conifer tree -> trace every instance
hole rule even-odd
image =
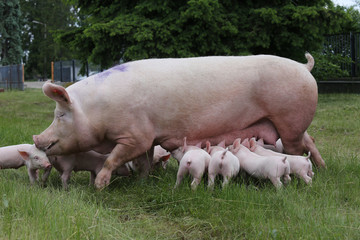
[[[0,65],[6,65],[17,64],[21,63],[22,53],[23,55],[21,44],[21,19],[20,21],[21,14],[19,0],[1,0],[0,3]]]

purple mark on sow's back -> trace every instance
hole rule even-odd
[[[98,83],[100,83],[106,79],[109,75],[115,71],[126,72],[128,67],[126,64],[120,64],[122,65],[118,65],[107,70],[97,74],[95,80]]]
[[[118,65],[112,68],[112,69],[123,72],[127,71],[128,66],[125,64],[120,64],[122,65]]]

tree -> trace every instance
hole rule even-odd
[[[346,33],[351,31],[356,32],[360,32],[360,13],[357,7],[355,6],[351,6],[347,8],[344,8],[348,15],[351,19],[351,20],[348,24],[350,25],[344,27],[343,32]],[[360,1],[357,1],[358,8],[360,5]]]
[[[71,10],[71,6],[66,5],[62,0],[20,0],[24,20],[23,33],[23,48],[26,54],[24,59],[26,78],[34,78],[42,76],[42,78],[48,78],[50,75],[51,61],[63,60],[67,60],[74,57],[71,51],[67,48],[54,41],[53,32],[59,29],[65,29],[69,27],[74,23],[73,14]]]
[[[0,3],[0,65],[6,65],[17,64],[21,63],[22,54],[23,54],[21,46],[21,35],[20,20],[21,14],[19,2],[18,0],[1,0]]]
[[[83,62],[89,60],[106,68],[121,60],[125,61],[156,57],[185,57],[211,55],[235,55],[267,53],[304,60],[304,52],[320,49],[324,34],[336,33],[351,20],[343,8],[335,7],[330,0],[260,0],[256,1],[212,0],[181,0],[177,1],[165,0],[127,0],[111,1],[89,0],[68,0],[79,9],[79,13],[85,20],[79,27],[75,25],[72,29],[56,33],[59,41],[69,46]]]

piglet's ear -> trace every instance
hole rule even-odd
[[[19,153],[24,160],[28,161],[30,156],[29,157],[29,153],[25,151],[22,151],[18,150]]]
[[[70,98],[67,92],[64,87],[54,84],[51,83],[51,81],[46,81],[42,88],[42,89],[45,95],[52,99],[60,104],[64,105],[64,104],[66,105],[71,103]]]
[[[217,146],[219,146],[225,148],[225,138],[224,140],[220,142]]]
[[[209,154],[210,152],[211,143],[208,141],[206,141],[206,150]]]
[[[161,164],[164,170],[165,169],[166,169],[169,159],[171,155],[172,154],[168,154],[168,155],[161,157],[160,162],[161,160]]]
[[[260,138],[257,142],[257,144],[261,145],[259,146],[264,146],[264,142],[263,138]]]
[[[241,139],[239,138],[237,139],[235,139],[233,143],[233,150],[234,148],[233,152],[236,153],[240,150],[241,146]]]
[[[182,152],[185,152],[187,147],[187,137],[184,137],[183,142],[183,147]]]
[[[160,159],[160,161],[164,161],[162,162],[168,161],[171,155],[172,154],[167,154],[169,155],[162,156]]]
[[[243,145],[249,149],[250,149],[250,145],[249,140],[247,137],[242,143],[242,145]]]
[[[250,141],[250,149],[251,151],[255,151],[256,146],[257,144],[255,138],[251,138]]]

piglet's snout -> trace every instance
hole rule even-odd
[[[53,167],[52,166],[49,162],[49,164],[45,164],[44,168],[45,166],[45,169],[49,169]]]

